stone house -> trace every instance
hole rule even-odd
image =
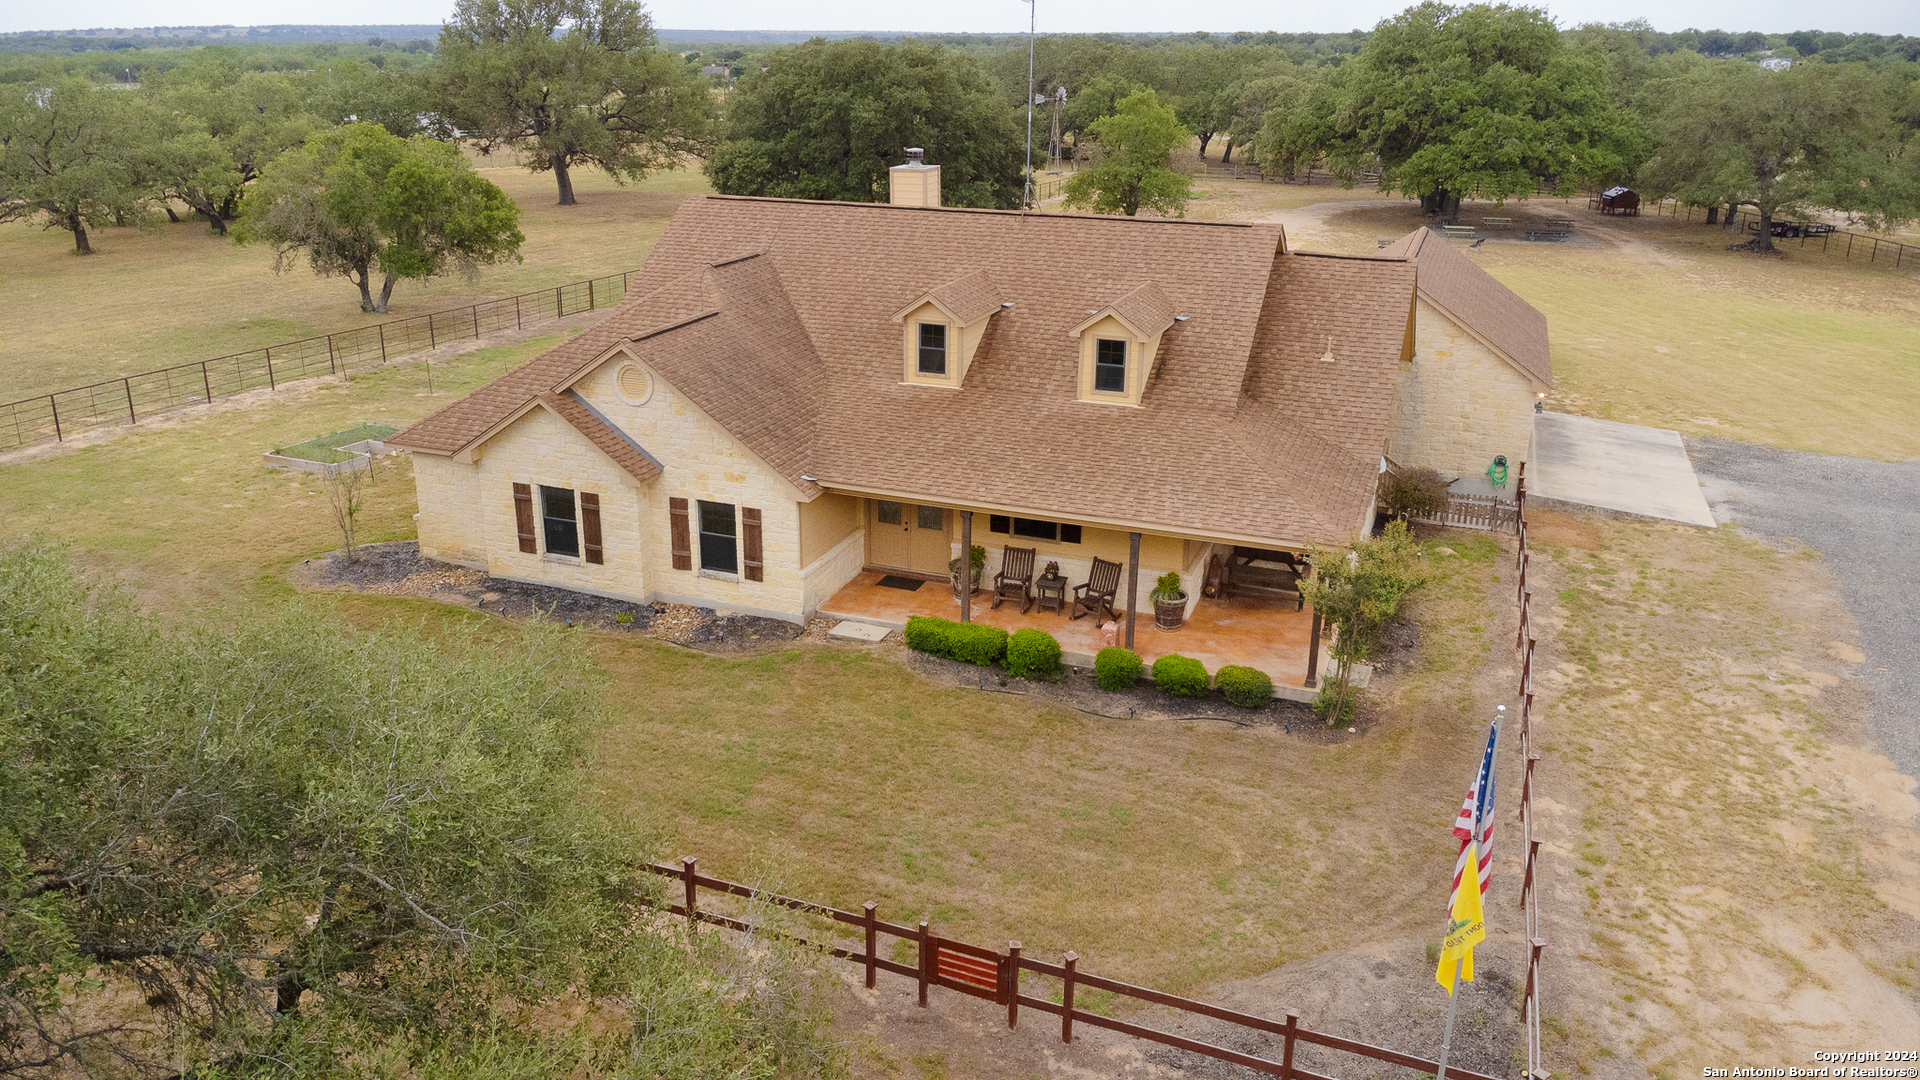
[[[1398,465],[1431,467],[1449,477],[1483,474],[1497,455],[1514,464],[1524,459],[1529,449],[1535,404],[1544,399],[1554,383],[1545,317],[1437,234],[1423,227],[1381,250],[1381,256],[1411,259],[1416,269],[1413,346],[1396,375],[1386,457]]]
[[[1523,303],[1488,300],[1499,285],[1423,229],[1394,250],[1359,258],[1291,251],[1279,226],[940,208],[925,187],[931,167],[916,167],[913,206],[689,195],[619,305],[596,326],[385,441],[413,452],[422,554],[510,578],[638,601],[684,602],[801,622],[867,568],[940,580],[966,545],[1031,547],[1078,583],[1098,556],[1148,579],[1171,569],[1198,583],[1216,555],[1293,552],[1346,541],[1370,528],[1383,459],[1477,473],[1492,452],[1523,453],[1534,394],[1548,382],[1544,320]]]

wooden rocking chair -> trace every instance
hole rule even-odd
[[[1036,548],[1003,547],[1003,556],[1000,571],[994,576],[994,597],[991,607],[996,610],[1005,599],[1018,599],[1023,601],[1022,614],[1028,613],[1034,602],[1031,589],[1034,572]]]
[[[1074,587],[1071,619],[1077,619],[1089,614],[1098,615],[1104,609],[1109,620],[1116,618],[1113,606],[1123,568],[1120,563],[1110,562],[1097,557],[1093,559],[1088,581]]]

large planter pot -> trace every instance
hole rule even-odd
[[[950,579],[955,597],[963,595],[962,578],[957,559],[950,563]],[[974,568],[971,575],[971,592],[979,592],[984,566]]]
[[[1154,601],[1155,624],[1158,629],[1168,631],[1177,630],[1183,625],[1187,599],[1187,595],[1183,590],[1176,599]]]

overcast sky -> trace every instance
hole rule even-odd
[[[53,5],[7,0],[0,4],[0,31],[165,25],[340,24],[438,23],[451,12],[451,0],[243,0],[79,0]],[[656,0],[648,4],[658,26],[675,29],[872,31],[877,32],[1015,32],[1027,29],[1027,4],[1014,0],[903,4],[895,0],[818,0],[806,4],[782,0]],[[1278,3],[1249,0],[1040,0],[1037,13],[1040,32],[1337,31],[1366,28],[1406,7],[1411,0],[1284,0]],[[1660,4],[1614,0],[1557,0],[1544,6],[1564,27],[1591,21],[1621,21],[1643,15],[1663,32],[1691,27],[1780,32],[1802,29],[1920,35],[1920,3],[1913,0],[1830,0],[1817,4],[1779,0],[1662,0]]]

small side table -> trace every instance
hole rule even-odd
[[[1068,579],[1064,576],[1053,578],[1042,576],[1035,579],[1037,605],[1042,610],[1058,612],[1063,610],[1068,587]]]

